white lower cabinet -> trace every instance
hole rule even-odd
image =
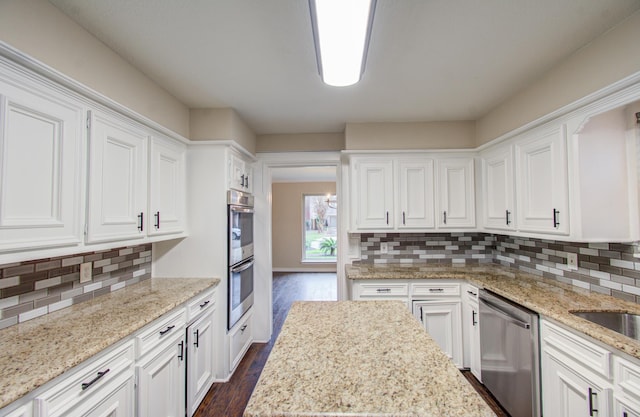
[[[32,403],[28,403],[17,408],[11,412],[5,415],[7,416],[4,417],[32,417]]]
[[[189,417],[193,415],[204,398],[212,384],[214,379],[214,360],[216,351],[215,347],[214,328],[214,309],[210,308],[208,311],[192,323],[187,329],[187,409],[187,416]]]
[[[575,333],[569,331],[544,319],[541,319],[540,331],[541,347],[541,379],[543,416],[548,417],[563,417],[586,416],[608,417],[612,415],[612,396],[614,389],[613,376],[611,370],[611,361],[612,353],[608,350]]]
[[[462,348],[461,303],[459,300],[430,300],[426,301],[414,301],[413,304],[414,315],[422,322],[424,327],[429,334],[438,344],[447,356],[461,369],[463,365]]]
[[[230,369],[233,371],[239,363],[253,341],[251,320],[254,309],[250,309],[236,324],[229,332],[230,340]]]
[[[133,363],[134,355],[133,342],[129,341],[111,352],[83,364],[80,368],[48,390],[36,397],[34,403],[35,417],[78,416],[130,416],[134,414],[134,380]]]
[[[472,374],[481,382],[481,366],[480,337],[479,311],[478,296],[479,292],[477,287],[471,285],[467,285],[463,297],[463,315],[462,322],[464,338],[465,366],[468,366]]]
[[[137,389],[138,397],[138,417],[182,417],[185,413],[185,345],[184,328],[179,328],[173,333],[154,350],[146,355],[137,362],[136,366],[138,378],[138,385]]]

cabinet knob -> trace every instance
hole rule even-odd
[[[141,213],[138,216],[138,229],[141,233],[144,229],[144,216],[143,212],[139,212]]]
[[[590,417],[594,417],[594,413],[596,413],[599,411],[596,409],[594,409],[594,398],[595,396],[597,400],[597,392],[592,391],[592,387],[588,389],[589,403],[589,412]]]
[[[446,224],[447,224],[447,213],[445,210],[443,213],[443,223]]]
[[[166,329],[159,332],[160,336],[162,336],[169,332],[174,328],[175,328],[175,325],[170,325],[172,326],[168,326]]]
[[[178,345],[180,350],[179,351],[178,357],[180,360],[184,360],[184,343],[182,340]]]
[[[160,227],[160,213],[158,210],[154,215],[155,219],[155,223],[154,226],[157,231]]]
[[[244,332],[246,330],[247,326],[247,324],[243,325],[240,329],[241,332]]]
[[[199,329],[195,329],[197,330],[194,332],[195,338],[194,345],[197,349],[199,346]]]
[[[506,224],[507,226],[510,225],[511,222],[509,216],[510,218],[510,214],[511,214],[509,210],[506,210]]]

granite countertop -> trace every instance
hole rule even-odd
[[[640,314],[640,305],[559,282],[555,280],[540,277],[510,268],[496,265],[478,266],[406,265],[346,265],[346,275],[348,279],[462,279],[500,295],[543,315],[634,357],[640,359],[640,342],[599,325],[573,315],[571,311],[610,311]]]
[[[375,301],[364,303],[349,301],[333,302],[295,302],[291,309],[244,413],[244,417],[385,416],[406,417],[413,416],[453,417],[496,416],[455,366],[407,310],[404,303],[395,301]]]
[[[147,280],[79,304],[0,330],[0,409],[133,333],[168,312],[184,303],[199,293],[218,284],[220,279],[188,278],[164,278]]]

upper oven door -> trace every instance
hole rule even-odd
[[[254,212],[252,208],[232,205],[229,205],[229,265],[234,265],[241,261],[253,256],[253,222]]]

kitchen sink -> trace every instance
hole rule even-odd
[[[636,340],[640,340],[640,315],[620,312],[587,311],[586,311],[582,312],[572,312],[572,314],[605,327],[619,333],[632,338]]]

